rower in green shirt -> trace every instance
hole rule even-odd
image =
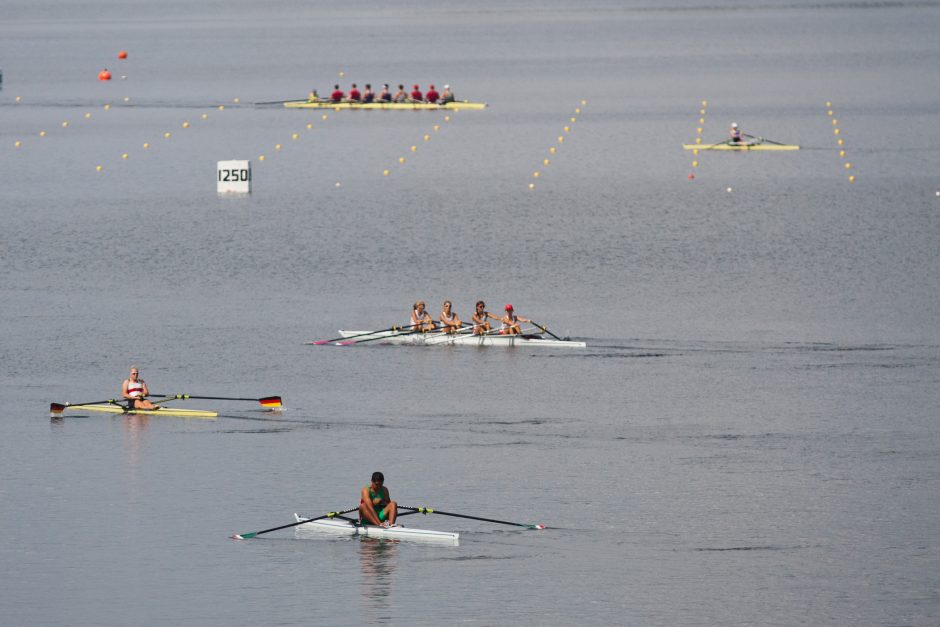
[[[373,472],[370,485],[363,488],[361,494],[359,510],[361,522],[384,527],[394,526],[397,514],[397,503],[390,499],[388,488],[384,487],[384,475],[380,472]]]

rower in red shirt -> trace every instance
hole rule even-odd
[[[331,101],[335,103],[341,102],[344,97],[344,92],[339,89],[339,84],[334,85],[334,90],[331,95]]]
[[[357,87],[357,86],[354,82],[351,86],[351,89],[347,98],[351,101],[357,102],[361,101],[361,94]]]
[[[420,102],[424,100],[422,92],[420,90],[419,85],[413,85],[413,90],[410,96],[413,101]]]
[[[425,99],[430,103],[436,103],[439,98],[439,95],[435,88],[433,84],[430,84],[428,90],[425,95]]]

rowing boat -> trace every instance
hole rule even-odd
[[[346,339],[355,336],[363,337],[368,336],[368,341],[383,344],[406,345],[457,345],[535,347],[560,348],[585,348],[587,343],[578,341],[550,339],[539,335],[525,333],[514,335],[503,335],[491,333],[483,335],[474,335],[467,331],[454,334],[442,332],[414,332],[410,330],[391,330],[378,332],[371,334],[365,331],[355,331],[339,330],[339,334]]]
[[[799,145],[792,145],[768,143],[762,142],[740,143],[730,143],[726,142],[712,145],[698,144],[683,144],[685,150],[750,151],[793,151],[801,149]]]
[[[483,103],[464,101],[455,101],[442,104],[419,102],[410,103],[404,102],[373,102],[369,103],[359,102],[342,102],[296,100],[283,102],[285,108],[312,109],[385,109],[398,110],[459,110],[463,109],[476,110],[486,109],[487,104]]]
[[[85,410],[95,412],[100,412],[120,414],[159,416],[181,417],[196,418],[214,418],[218,416],[218,413],[213,411],[175,408],[164,407],[160,406],[153,410],[145,409],[127,409],[121,405],[117,404],[82,404],[84,405],[68,406],[64,407],[71,410],[80,411]]]
[[[382,527],[366,525],[347,519],[320,519],[300,524],[296,528],[296,535],[305,535],[311,532],[316,533],[328,533],[351,536],[356,535],[379,538],[432,542],[440,542],[458,544],[459,533],[444,532],[400,526]],[[307,517],[294,513],[295,520],[299,523],[307,519]]]

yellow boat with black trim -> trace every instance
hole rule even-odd
[[[759,141],[733,143],[729,141],[716,144],[683,144],[684,150],[719,151],[795,151],[800,149],[800,145],[791,145],[769,142],[765,140]]]
[[[213,411],[177,408],[173,408],[160,406],[153,410],[141,409],[127,409],[123,406],[119,404],[87,404],[71,406],[66,405],[64,409],[79,411],[103,412],[107,413],[137,415],[198,418],[214,418],[218,417],[218,413]]]
[[[480,110],[485,109],[488,105],[483,103],[464,101],[454,101],[441,104],[422,102],[355,102],[345,101],[341,102],[321,101],[295,100],[293,101],[286,101],[282,104],[287,108],[310,109],[332,109],[401,110]]]

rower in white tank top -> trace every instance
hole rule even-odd
[[[124,380],[122,387],[122,397],[127,400],[127,409],[147,409],[152,410],[157,408],[145,397],[149,396],[149,389],[145,381],[139,377],[139,370],[136,366],[132,366],[128,380]]]

